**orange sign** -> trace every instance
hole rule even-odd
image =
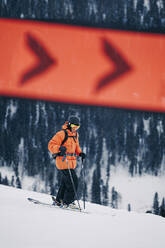
[[[31,21],[14,20],[0,19],[0,26],[1,34],[0,43],[0,94],[4,95],[64,102],[72,103],[96,105],[137,109],[160,111],[165,111],[165,35],[102,29],[64,25]]]

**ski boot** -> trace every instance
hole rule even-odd
[[[64,208],[68,208],[77,210],[81,210],[79,208],[75,203],[76,202],[73,202],[69,204],[65,204],[64,202],[63,207]]]
[[[51,204],[55,206],[62,207],[63,205],[62,199],[59,203],[54,196],[52,196],[53,204]]]

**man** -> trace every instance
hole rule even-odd
[[[78,179],[74,169],[76,168],[77,161],[77,157],[75,156],[79,156],[83,159],[84,159],[86,155],[82,151],[79,144],[79,139],[78,130],[80,126],[80,121],[78,120],[80,119],[75,116],[71,116],[68,122],[67,120],[63,126],[62,125],[62,130],[56,133],[53,137],[49,142],[48,147],[49,150],[52,154],[54,159],[56,159],[56,165],[57,169],[59,169],[61,173],[61,183],[56,198],[52,197],[52,198],[57,206],[64,207],[77,208],[77,207],[74,202],[75,198],[75,189],[77,192],[78,183]],[[73,182],[72,183],[71,177],[73,178]],[[71,175],[70,176],[69,169],[71,173]]]

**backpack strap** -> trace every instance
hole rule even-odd
[[[64,139],[61,144],[61,146],[67,141],[68,137],[70,137],[74,139],[75,143],[77,142],[77,133],[76,131],[76,136],[69,136],[67,130],[65,129],[61,129],[64,131],[65,135]]]
[[[68,131],[67,133],[66,129],[61,129],[64,131],[65,135],[64,139],[61,144],[61,146],[67,141],[68,137]]]
[[[77,138],[77,134],[76,132],[76,136],[72,136],[76,144]]]

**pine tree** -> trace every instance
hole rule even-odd
[[[13,188],[14,186],[15,179],[13,175],[12,177],[10,186],[11,185]]]
[[[165,198],[163,198],[162,201],[160,208],[160,214],[159,212],[160,216],[165,217]]]
[[[116,208],[117,210],[118,206],[118,193],[115,189],[115,187],[112,187],[111,198],[111,204],[112,208]]]
[[[158,193],[156,192],[154,196],[153,207],[153,212],[155,215],[159,215],[159,204]]]
[[[127,0],[126,3],[127,17],[127,25],[130,27],[135,27],[136,21],[135,11],[134,4],[132,0]]]
[[[94,203],[101,204],[100,189],[100,176],[98,172],[99,170],[99,168],[97,167],[94,172],[93,174],[92,187],[92,202]]]
[[[158,2],[160,0],[150,0],[150,17],[152,28],[156,28],[160,27],[161,24],[161,20],[159,15]]]
[[[130,213],[131,209],[131,204],[129,202],[128,206],[128,210]]]
[[[9,182],[7,176],[4,176],[6,177],[2,180],[2,184],[6,185],[7,187],[9,184]]]
[[[19,177],[17,177],[16,180],[16,187],[20,189],[22,188],[21,183]]]
[[[143,25],[144,21],[143,17],[144,19],[144,8],[145,10],[144,5],[144,0],[138,0],[137,3],[136,8],[136,12],[137,22],[140,24],[137,26],[141,27]]]

